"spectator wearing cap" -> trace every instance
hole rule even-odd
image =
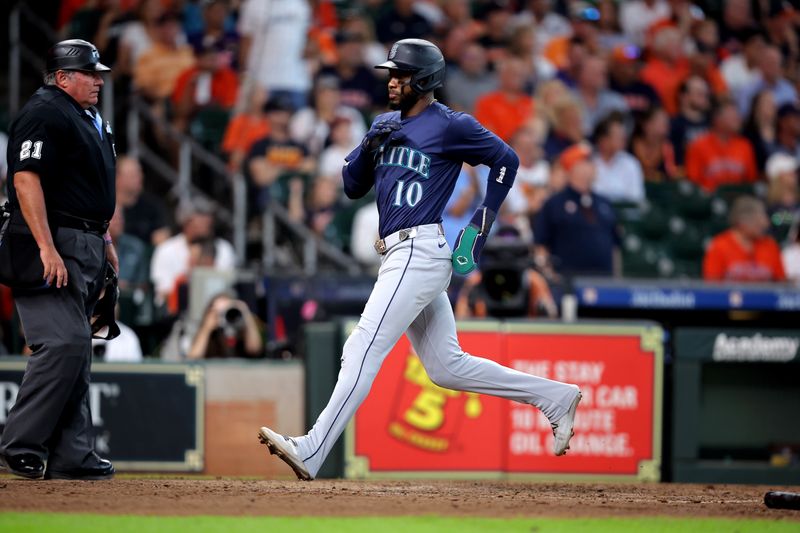
[[[800,192],[798,182],[798,161],[795,157],[782,153],[775,153],[766,162],[766,175],[768,182],[768,187],[766,201],[772,229],[773,236],[780,241],[786,237],[795,221],[800,219]]]
[[[645,38],[647,31],[652,24],[659,20],[669,18],[671,15],[670,3],[665,0],[635,0],[631,1],[622,2],[620,8],[620,24],[624,33],[631,41],[639,46],[645,45]]]
[[[239,36],[236,30],[228,0],[202,0],[202,18],[201,25],[192,32],[187,31],[187,38],[189,43],[195,51],[209,49],[215,50],[218,54],[218,60],[221,66],[238,69],[239,51]]]
[[[448,106],[455,110],[470,113],[474,113],[475,104],[482,95],[496,91],[498,84],[497,74],[488,69],[488,59],[486,51],[483,46],[476,42],[471,42],[464,46],[460,54],[457,66],[447,69],[446,80],[443,90]]]
[[[754,149],[758,169],[764,169],[768,156],[776,150],[777,114],[777,110],[772,92],[765,89],[756,94],[750,107],[750,113],[743,130],[743,134],[751,143]]]
[[[593,134],[593,140],[596,150],[593,159],[596,169],[596,179],[593,186],[593,191],[613,202],[631,202],[640,203],[645,200],[644,179],[641,165],[635,157],[625,150],[627,143],[627,136],[625,128],[624,117],[617,113],[613,113],[598,124]]]
[[[725,58],[720,65],[720,70],[732,95],[738,97],[739,93],[747,87],[756,83],[760,77],[759,63],[766,44],[763,34],[756,29],[748,29],[743,38],[743,43],[740,51]]]
[[[567,174],[567,184],[565,188],[548,199],[536,218],[534,230],[537,264],[550,264],[557,273],[564,275],[587,274],[609,276],[619,271],[618,247],[619,241],[616,218],[608,200],[592,191],[596,170],[592,157],[591,147],[584,143],[580,143],[565,150],[559,158],[559,164]]]
[[[738,96],[739,111],[745,116],[749,113],[750,107],[753,97],[762,90],[766,89],[772,92],[776,104],[779,108],[783,105],[797,102],[798,95],[794,85],[783,76],[783,58],[779,49],[774,46],[766,46],[760,54],[758,66],[761,75],[756,81],[742,88]]]
[[[634,45],[622,44],[614,47],[610,56],[609,69],[609,88],[622,96],[629,110],[635,115],[640,114],[659,103],[659,98],[653,87],[639,78],[639,73],[642,65],[641,58],[641,49]]]
[[[701,77],[696,75],[687,77],[681,84],[678,93],[678,114],[671,119],[670,126],[670,139],[675,151],[675,160],[678,165],[683,166],[686,148],[694,139],[707,132],[709,125],[709,114],[711,107],[710,89],[706,81]]]
[[[525,92],[524,88],[528,70],[521,60],[515,57],[508,57],[501,62],[498,67],[499,90],[484,95],[478,99],[475,105],[475,117],[481,124],[507,142],[517,129],[534,118],[535,106],[532,96]]]
[[[575,92],[577,99],[582,108],[582,113],[584,134],[589,135],[601,120],[613,112],[628,113],[628,108],[621,95],[607,88],[607,65],[603,56],[591,55],[584,60]]]
[[[244,164],[250,190],[249,198],[251,203],[250,208],[251,212],[262,213],[267,206],[270,199],[270,187],[281,177],[288,179],[309,174],[314,170],[313,160],[308,156],[308,152],[303,145],[292,140],[289,131],[289,126],[293,112],[292,102],[284,95],[270,97],[263,109],[270,127],[268,135],[253,144]]]
[[[213,206],[207,201],[197,197],[179,207],[177,217],[181,228],[181,232],[159,244],[154,250],[150,267],[150,276],[154,286],[159,303],[163,303],[173,290],[177,279],[188,271],[190,256],[190,244],[200,240],[214,237],[214,227],[215,223]],[[235,253],[232,245],[224,239],[215,238],[215,255],[214,268],[228,270],[235,268]]]
[[[767,235],[770,224],[763,203],[756,198],[749,196],[740,196],[734,203],[730,212],[730,228],[715,237],[708,246],[703,261],[703,278],[708,281],[760,282],[779,281],[786,279],[782,263],[780,248],[773,238]]]
[[[730,101],[724,101],[714,107],[711,117],[711,127],[709,131],[697,138],[688,146],[686,156],[686,172],[688,179],[709,192],[714,192],[719,185],[748,183],[756,181],[758,174],[753,148],[749,141],[739,134],[741,127],[741,120],[735,104]]]
[[[362,113],[365,117],[369,117],[386,102],[386,92],[384,84],[376,76],[373,70],[365,65],[364,56],[364,47],[366,36],[361,32],[344,30],[337,33],[336,38],[338,49],[338,57],[335,65],[323,67],[317,77],[334,77],[338,79],[341,104],[355,109]]]
[[[406,38],[427,38],[432,34],[433,29],[429,22],[421,15],[414,11],[414,0],[394,0],[376,22],[376,34],[378,41],[384,44],[387,48],[398,40]]]
[[[783,152],[800,159],[800,108],[794,103],[787,103],[780,106],[777,113],[776,136],[775,151]]]
[[[134,68],[133,79],[134,85],[147,97],[153,100],[160,100],[165,99],[173,93],[177,80],[181,73],[195,65],[195,55],[190,45],[182,44],[180,21],[178,14],[174,12],[167,12],[160,16],[156,24],[156,29],[153,46],[139,58]]]
[[[240,11],[238,31],[241,37],[240,50],[240,66],[246,68],[247,78],[266,90],[272,96],[280,95],[288,98],[294,110],[306,105],[307,94],[311,87],[311,78],[304,56],[312,14],[310,4],[305,0],[286,0],[265,2],[264,0],[243,0]]]
[[[338,119],[345,119],[351,131],[347,137],[352,139],[351,150],[366,133],[366,127],[361,114],[355,109],[341,104],[341,96],[338,77],[327,75],[316,77],[313,95],[313,106],[303,108],[294,114],[289,125],[290,136],[296,142],[303,145],[311,156],[316,157],[322,152],[329,140],[332,124]]]
[[[174,109],[174,124],[179,130],[184,131],[192,119],[199,110],[212,107],[223,110],[230,110],[236,104],[239,82],[237,73],[228,64],[228,59],[225,53],[218,50],[213,44],[200,44],[195,48],[196,64],[180,73],[176,81],[174,90],[172,94],[172,101]]]

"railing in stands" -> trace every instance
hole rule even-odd
[[[247,188],[244,176],[240,173],[231,173],[221,159],[190,137],[179,131],[163,118],[155,116],[149,107],[141,98],[134,94],[131,98],[125,124],[130,154],[140,158],[163,180],[172,185],[171,192],[179,203],[190,201],[195,194],[205,197],[215,205],[219,216],[229,222],[233,230],[233,243],[240,266],[245,264],[247,244]],[[354,275],[362,271],[357,262],[337,248],[321,240],[308,228],[291,220],[285,207],[273,201],[262,217],[263,231],[261,242],[263,249],[261,266],[267,275],[277,271],[285,274],[288,265],[278,260],[277,249],[278,227],[287,232],[289,238],[298,241],[302,249],[302,273],[311,276],[318,272],[320,256],[336,267]],[[55,43],[59,38],[55,31],[25,4],[17,3],[12,10],[9,19],[9,111],[12,116],[20,109],[20,90],[23,61],[39,72],[44,71],[44,60],[32,51],[25,43],[19,29],[22,19],[37,29],[48,42]],[[206,167],[218,178],[228,180],[231,185],[231,208],[226,207],[219,199],[200,189],[193,182],[193,169],[198,164]],[[178,148],[177,169],[140,139],[144,125],[161,130]],[[101,114],[113,124],[113,79],[108,77],[103,89]]]

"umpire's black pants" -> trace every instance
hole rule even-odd
[[[89,468],[97,465],[93,439],[89,395],[90,372],[92,352],[89,318],[103,286],[105,259],[105,244],[101,235],[69,228],[59,228],[53,239],[68,271],[68,283],[66,287],[33,293],[14,291],[15,301],[27,342],[33,352],[29,359],[16,401],[9,413],[0,446],[0,453],[10,456],[31,452],[47,462],[47,468],[63,471],[84,467]]]

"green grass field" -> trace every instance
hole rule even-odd
[[[306,533],[327,532],[369,533],[401,531],[405,533],[482,532],[554,533],[589,532],[615,533],[636,532],[658,533],[662,532],[739,533],[797,533],[800,529],[800,522],[755,520],[659,518],[558,519],[548,518],[495,519],[481,518],[449,518],[432,516],[327,518],[313,517],[235,517],[213,516],[174,517],[152,516],[114,516],[83,514],[38,513],[0,513],[0,530],[4,533],[63,532],[100,533],[145,533],[149,532],[170,533],[184,532],[199,533],[273,533],[277,532]]]

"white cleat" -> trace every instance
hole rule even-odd
[[[567,413],[557,422],[550,424],[553,430],[554,438],[553,451],[556,456],[564,455],[569,448],[569,442],[574,433],[573,429],[575,416],[578,405],[582,397],[580,390],[575,386],[577,393],[570,406]]]
[[[298,453],[296,444],[292,440],[277,433],[266,427],[261,427],[258,433],[258,437],[260,442],[268,447],[270,454],[276,455],[291,467],[300,480],[309,481],[314,479],[309,473],[307,468]]]

